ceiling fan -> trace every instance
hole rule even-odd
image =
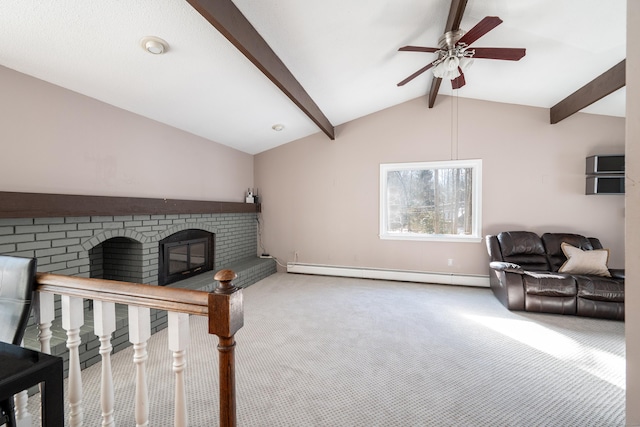
[[[474,58],[509,60],[516,61],[525,56],[526,50],[522,48],[470,48],[471,44],[503,22],[499,17],[487,16],[467,32],[459,29],[447,32],[439,39],[439,48],[415,46],[402,46],[399,51],[429,52],[439,54],[437,59],[400,82],[396,85],[402,86],[426,71],[432,68],[435,78],[447,78],[451,80],[453,89],[459,89],[465,85],[464,71],[469,68]]]
[[[434,53],[438,54],[438,58],[396,84],[401,87],[428,70],[433,68],[434,77],[429,95],[429,108],[433,108],[442,78],[450,79],[453,89],[459,89],[466,84],[464,74],[475,58],[507,60],[517,61],[524,57],[526,52],[525,48],[470,48],[470,45],[503,22],[498,16],[487,16],[467,32],[459,28],[466,5],[467,0],[452,0],[444,35],[439,38],[439,47],[405,46],[398,51],[408,51]]]

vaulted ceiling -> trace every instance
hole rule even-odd
[[[329,140],[332,128],[363,116],[418,97],[425,97],[425,115],[429,114],[426,97],[432,87],[433,75],[428,71],[400,88],[395,84],[437,58],[433,53],[397,51],[403,45],[436,46],[445,28],[452,0],[405,0],[381,2],[366,0],[326,0],[319,2],[288,0],[163,0],[109,1],[63,0],[49,3],[38,0],[5,0],[0,3],[0,64],[12,69],[251,154],[255,154],[317,132],[324,132]],[[477,59],[465,75],[467,83],[455,96],[550,108],[623,60],[626,53],[626,0],[597,1],[593,0],[468,0],[459,28],[468,30],[486,16],[499,16],[504,22],[474,43],[476,47],[526,47],[526,56],[518,62]],[[216,17],[205,13],[226,8],[236,9],[265,45],[245,45],[232,39],[238,18],[214,26]],[[624,87],[581,111],[624,117],[625,92]],[[139,44],[144,36],[159,36],[170,45],[163,55],[150,55]],[[251,51],[260,56],[268,48],[278,61],[265,66]],[[454,94],[448,81],[442,81],[439,96]],[[274,78],[269,68],[280,76],[289,73],[294,82]],[[276,123],[285,126],[280,132],[271,129]]]

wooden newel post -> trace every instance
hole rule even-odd
[[[234,286],[231,282],[237,278],[237,274],[231,270],[221,270],[215,274],[214,280],[219,281],[219,285],[213,292],[209,293],[208,302],[209,333],[217,335],[219,339],[218,348],[219,352],[220,402],[220,427],[236,427],[235,366],[235,342],[234,335],[243,325],[243,301],[242,290]]]

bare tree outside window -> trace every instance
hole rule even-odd
[[[446,238],[476,238],[480,236],[479,224],[480,194],[480,172],[481,164],[479,160],[467,161],[434,162],[424,163],[386,164],[381,166],[381,238],[441,239]]]

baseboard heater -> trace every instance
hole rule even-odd
[[[292,273],[346,277],[399,281],[425,283],[454,285],[484,287],[489,287],[489,276],[461,274],[397,270],[354,267],[321,265],[317,264],[287,263],[287,272]]]

